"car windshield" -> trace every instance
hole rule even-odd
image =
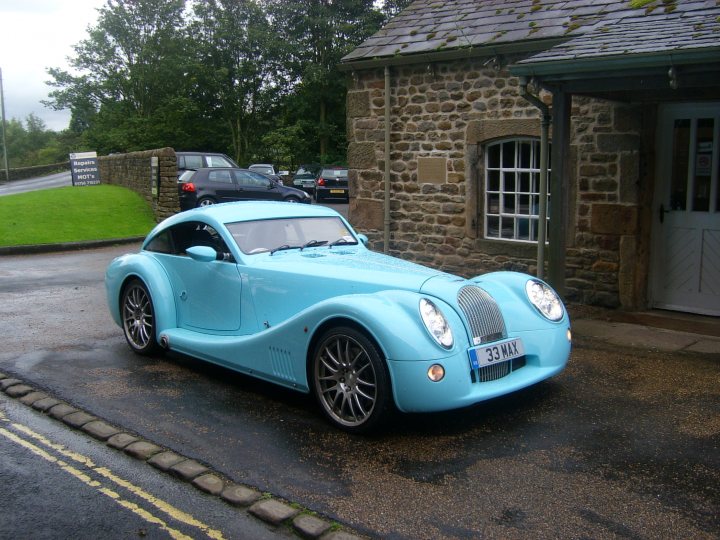
[[[248,168],[251,170],[265,174],[274,174],[274,171],[272,166],[258,165],[253,165]]]
[[[357,244],[357,240],[342,220],[338,217],[309,217],[307,218],[289,218],[240,222],[225,224],[240,250],[246,254],[254,254],[273,251],[280,249],[304,248],[309,247]]]

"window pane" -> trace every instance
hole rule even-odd
[[[501,218],[501,234],[502,238],[509,239],[514,239],[515,237],[514,224],[514,220],[506,218]]]
[[[714,121],[711,117],[707,119],[699,119],[697,125],[695,164],[695,174],[693,190],[693,211],[700,211],[707,212],[710,208],[710,194],[712,174],[712,165]]]
[[[687,188],[687,179],[689,159],[690,120],[686,119],[680,119],[675,121],[673,140],[673,158],[671,188],[671,198],[670,205],[673,210],[686,210]]]
[[[531,155],[532,143],[529,141],[520,143],[520,167],[526,169],[530,169],[532,164],[531,159]]]
[[[500,158],[501,144],[493,144],[488,147],[487,160],[487,168],[500,168],[501,163]]]
[[[522,218],[517,220],[518,229],[517,238],[521,240],[530,240],[530,220],[526,218]]]
[[[515,168],[515,156],[516,142],[507,142],[502,144],[502,168]]]
[[[504,181],[504,185],[503,190],[506,192],[516,192],[516,186],[515,184],[516,174],[512,172],[510,173],[505,173],[503,176]]]
[[[531,208],[530,203],[531,197],[528,195],[518,195],[518,214],[530,215]]]
[[[486,236],[489,237],[495,238],[499,237],[499,217],[488,217],[487,221]]]
[[[488,198],[488,214],[499,214],[500,206],[500,194],[491,194]]]
[[[515,195],[504,194],[503,199],[503,213],[515,214]]]
[[[520,172],[519,175],[520,182],[518,191],[524,193],[529,193],[531,189],[531,174],[528,172]]]
[[[487,186],[488,191],[496,192],[500,191],[500,172],[496,170],[492,171],[488,171],[488,188]]]

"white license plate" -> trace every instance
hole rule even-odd
[[[335,189],[331,189],[330,192],[332,194],[343,194],[346,192],[343,190]]]
[[[476,369],[521,357],[525,355],[524,347],[521,338],[517,338],[499,342],[495,342],[473,348],[468,350],[472,367]]]

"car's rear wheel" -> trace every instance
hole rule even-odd
[[[324,413],[335,425],[349,432],[364,433],[376,427],[385,418],[391,397],[389,376],[382,356],[377,347],[364,333],[349,327],[337,327],[326,331],[318,341],[313,353],[312,362],[312,377],[314,393]]]
[[[203,197],[198,201],[197,206],[201,207],[208,206],[216,204],[216,200],[210,197]]]
[[[156,325],[154,308],[151,297],[145,285],[139,280],[135,279],[129,282],[124,288],[121,299],[121,312],[125,337],[131,349],[136,353],[142,355],[150,355],[160,350],[156,337]]]

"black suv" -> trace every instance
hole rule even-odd
[[[226,155],[221,153],[201,152],[176,152],[178,174],[178,178],[187,170],[196,170],[202,168],[231,167],[239,167],[231,158]]]
[[[276,200],[289,202],[306,203],[311,203],[310,196],[304,191],[287,186],[264,175],[246,169],[234,168],[201,168],[196,171],[192,170],[185,171],[178,180],[178,190],[181,211],[187,210],[192,208],[225,202],[241,200]]]

